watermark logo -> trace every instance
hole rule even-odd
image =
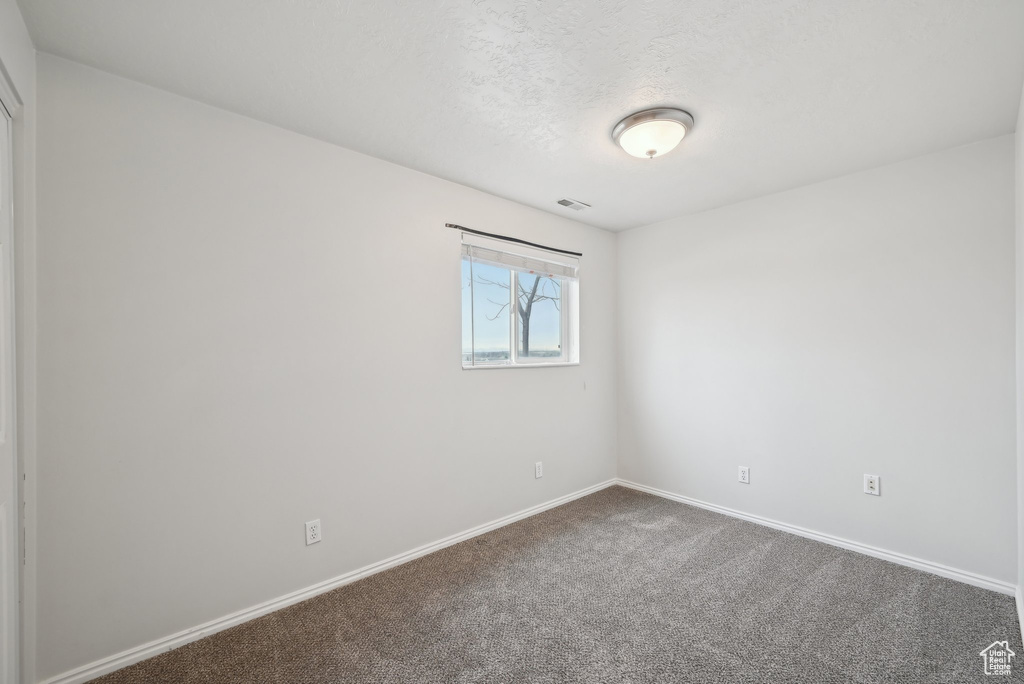
[[[1011,675],[1012,666],[1011,661],[1015,657],[1015,653],[1009,648],[1007,641],[996,641],[983,650],[980,654],[984,661],[984,675]]]

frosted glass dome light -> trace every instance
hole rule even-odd
[[[694,122],[690,114],[682,110],[667,108],[656,108],[635,113],[619,122],[612,131],[612,137],[629,155],[640,158],[652,158],[663,155],[676,147],[693,126]]]

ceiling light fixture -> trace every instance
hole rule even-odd
[[[654,108],[635,113],[622,120],[612,129],[612,137],[629,155],[640,158],[653,158],[664,154],[674,149],[695,124],[693,118],[689,113],[679,109],[669,108]]]

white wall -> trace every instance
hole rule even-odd
[[[15,0],[0,0],[0,63],[16,89],[23,106],[13,120],[15,306],[16,328],[17,441],[19,468],[27,477],[20,480],[28,538],[22,551],[28,563],[21,568],[19,581],[22,598],[21,617],[22,632],[20,636],[22,681],[33,682],[34,586],[35,551],[34,543],[35,483],[34,435],[35,339],[35,184],[36,54],[30,37]]]
[[[17,89],[23,101],[29,101],[35,90],[35,50],[18,6],[16,0],[0,0],[0,59],[4,68]]]
[[[40,679],[303,587],[615,476],[614,235],[42,54],[39,59],[39,673]],[[461,371],[459,235],[445,221],[584,251],[581,287],[582,365],[568,368]],[[325,541],[304,547],[303,521],[322,518]],[[545,461],[545,477],[535,481],[532,463]]]
[[[639,483],[1012,583],[1016,582],[1016,527],[1014,381],[1014,256],[1013,141],[1009,135],[629,232],[619,239],[619,476]],[[880,474],[882,497],[862,494],[862,474]],[[737,483],[737,465],[751,467],[751,485]]]

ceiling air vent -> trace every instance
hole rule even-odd
[[[558,204],[577,211],[581,211],[592,206],[588,204],[580,201],[567,198],[558,200]]]

